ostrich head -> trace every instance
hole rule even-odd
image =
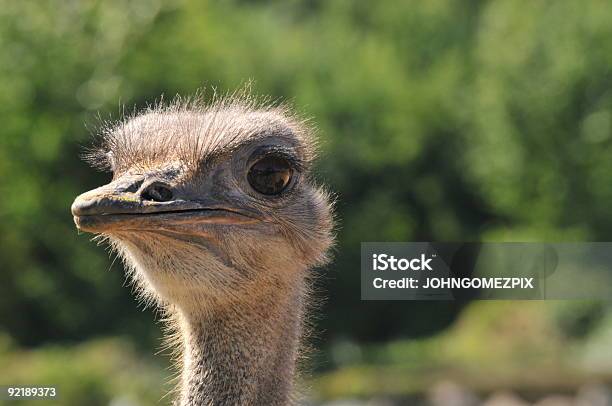
[[[78,229],[105,236],[120,254],[145,295],[161,304],[168,304],[189,313],[195,313],[243,299],[272,288],[281,289],[303,277],[304,270],[326,262],[326,252],[331,243],[332,216],[328,195],[314,184],[308,172],[316,149],[310,129],[283,107],[261,106],[249,99],[233,97],[206,106],[199,102],[176,102],[167,107],[157,106],[104,131],[100,148],[89,155],[94,164],[111,170],[114,178],[108,184],[80,195],[71,206]]]

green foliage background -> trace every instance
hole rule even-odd
[[[328,299],[319,324],[321,347],[344,341],[364,343],[434,334],[449,326],[462,311],[453,303],[362,303],[359,299],[359,246],[360,241],[458,240],[609,240],[612,228],[609,204],[612,197],[612,3],[605,1],[393,1],[359,2],[346,0],[234,1],[159,0],[43,1],[4,1],[0,8],[0,332],[16,347],[77,343],[103,335],[124,336],[144,353],[157,346],[159,333],[149,312],[142,313],[135,305],[118,264],[111,266],[108,255],[75,231],[69,209],[74,196],[109,179],[89,169],[78,157],[100,115],[104,118],[120,118],[121,106],[140,108],[160,97],[194,93],[199,88],[234,89],[253,78],[255,92],[290,101],[318,125],[324,153],[318,168],[319,178],[337,193],[340,228],[335,263],[319,273]],[[334,360],[323,354],[319,369],[334,368]]]

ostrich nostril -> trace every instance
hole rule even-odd
[[[173,197],[173,193],[170,187],[163,184],[155,183],[146,187],[141,193],[141,198],[144,200],[159,202],[166,202],[172,200]]]

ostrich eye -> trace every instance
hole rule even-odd
[[[293,174],[293,170],[289,161],[281,156],[269,155],[259,160],[250,167],[247,177],[250,185],[258,192],[265,195],[275,195],[279,194],[286,188],[290,181]]]

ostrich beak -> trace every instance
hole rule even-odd
[[[193,200],[183,199],[173,196],[172,188],[156,180],[148,181],[137,175],[118,179],[106,185],[84,193],[77,197],[70,208],[78,230],[94,233],[111,233],[115,231],[135,231],[139,230],[185,232],[190,226],[203,224],[228,225],[248,224],[261,221],[257,216],[239,209],[223,205],[211,198]],[[163,192],[159,192],[160,184]]]

